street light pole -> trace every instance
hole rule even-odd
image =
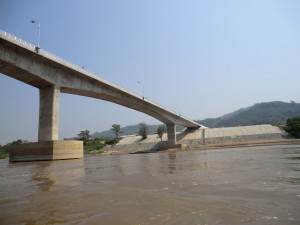
[[[181,116],[181,109],[179,104],[175,104],[176,107],[177,105],[178,111],[179,116]]]
[[[39,21],[35,20],[31,20],[31,23],[34,23],[32,24],[37,23],[38,25],[38,36],[37,47],[36,48],[37,50],[40,49],[39,42],[40,44],[40,26],[41,28]]]
[[[137,83],[142,85],[142,94],[143,100],[145,98],[144,93],[144,83],[139,81]]]

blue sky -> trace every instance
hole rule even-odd
[[[29,21],[36,18],[41,24],[40,47],[77,65],[81,66],[107,80],[138,94],[142,95],[143,89],[146,97],[191,119],[201,119],[216,117],[256,103],[279,100],[300,102],[299,86],[300,80],[300,0],[206,0],[185,1],[167,0],[110,0],[105,1],[97,0],[56,0],[46,1],[0,0],[0,28],[33,44],[37,44],[38,28]],[[124,126],[144,122],[155,125],[161,122],[143,114],[108,102],[84,97],[62,94],[60,101],[60,121],[59,132],[60,139],[75,136],[80,130],[89,129],[91,133],[109,129],[114,122]],[[37,141],[39,96],[36,89],[4,75],[0,73],[0,145],[18,139]]]

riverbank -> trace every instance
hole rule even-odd
[[[228,143],[216,144],[212,144],[202,145],[201,147],[191,148],[190,147],[184,148],[173,148],[162,150],[152,150],[154,149],[144,150],[138,151],[134,149],[128,150],[128,146],[127,145],[126,150],[122,151],[123,150],[105,150],[99,155],[113,155],[134,154],[152,153],[159,152],[170,152],[191,151],[208,150],[212,149],[233,148],[248,147],[263,146],[284,145],[300,145],[300,139],[275,139],[273,140],[262,140],[256,141],[242,142]]]
[[[205,150],[222,149],[234,148],[249,147],[262,146],[285,145],[300,145],[300,139],[276,139],[272,140],[263,140],[257,141],[241,142],[231,143],[211,144],[203,145],[199,147],[193,148],[189,147],[185,148],[172,148],[161,150],[155,150],[151,149],[147,150],[136,150],[133,145],[132,148],[128,147],[129,146],[124,147],[124,150],[120,149],[117,150],[113,149],[107,149],[100,151],[94,151],[93,153],[89,154],[85,154],[85,156],[93,156],[100,155],[104,156],[111,155],[115,155],[138,154],[155,153],[164,152],[179,152],[183,151],[188,152]],[[3,159],[8,159],[8,154],[6,157],[0,158]]]
[[[167,135],[164,135],[162,141],[155,135],[148,135],[147,139],[143,139],[139,136],[133,136],[123,137],[117,144],[103,148],[103,155],[122,154],[143,153],[147,153],[161,151],[181,151],[185,150],[189,151],[216,148],[223,148],[264,145],[285,144],[293,143],[295,142],[300,144],[297,140],[289,139],[287,134],[282,130],[276,126],[266,124],[264,125],[259,125],[235,127],[214,128],[210,128],[193,130],[187,129],[177,133],[177,142],[181,146],[178,148],[174,148],[165,150],[165,146],[167,145]]]
[[[219,144],[213,144],[205,145],[201,147],[198,147],[193,149],[189,148],[185,149],[185,151],[207,150],[213,149],[232,148],[248,147],[263,146],[283,145],[300,145],[300,139],[279,139],[281,140],[275,139],[277,140],[267,140],[255,141],[235,143]],[[182,151],[182,149],[168,149],[166,150],[162,150],[165,151]]]
[[[163,135],[162,141],[156,134],[152,135],[148,135],[147,139],[144,139],[140,136],[134,135],[121,137],[118,142],[110,143],[114,140],[98,140],[85,146],[85,155],[112,155],[135,154],[160,152],[169,151],[190,151],[223,148],[228,148],[245,147],[267,145],[273,145],[300,144],[300,139],[296,139],[288,138],[288,135],[282,130],[276,126],[265,124],[267,125],[260,125],[236,127],[214,128],[191,130],[187,129],[177,133],[177,148],[170,148],[166,149],[167,141],[167,135]],[[8,155],[6,151],[6,156]]]

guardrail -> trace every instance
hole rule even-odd
[[[38,53],[39,53],[45,57],[46,57],[54,61],[64,64],[64,65],[73,69],[78,70],[83,73],[89,76],[94,78],[99,79],[103,82],[119,89],[124,90],[129,93],[135,95],[139,97],[139,96],[131,92],[126,89],[114,84],[107,81],[83,68],[60,57],[43,49],[39,48],[38,49]],[[33,51],[37,49],[37,46],[34,45],[30,43],[7,32],[0,29],[0,33],[4,34],[5,36],[10,38],[28,47],[32,48]]]
[[[32,44],[7,32],[0,29],[0,33],[4,34],[4,35],[29,47],[34,49],[33,50],[39,49],[38,50],[38,52],[42,55],[47,57],[55,61],[58,61],[62,63],[67,66],[77,70],[79,70],[90,75],[91,77],[95,76],[94,74],[86,70],[79,66],[64,59],[59,57],[58,56]]]
[[[35,46],[30,43],[27,42],[9,33],[0,29],[0,32],[5,35],[11,38],[24,44],[30,47],[35,48]]]
[[[41,55],[45,56],[57,62],[57,61],[73,69],[78,70],[83,73],[89,76],[94,78],[99,79],[103,82],[112,86],[120,90],[126,91],[128,93],[139,98],[143,99],[144,101],[157,106],[158,107],[170,112],[170,113],[175,114],[183,119],[189,120],[189,119],[182,117],[180,113],[174,112],[174,111],[163,106],[150,100],[144,96],[140,96],[122,87],[109,82],[97,76],[83,68],[79,66],[67,61],[64,59],[59,57],[54,54],[47,51],[39,48],[38,51]],[[34,45],[30,43],[7,32],[0,29],[0,33],[1,33],[10,38],[21,43],[22,44],[31,48],[32,48],[33,51],[37,49],[37,46]]]

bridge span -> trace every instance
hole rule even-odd
[[[58,127],[59,101],[60,93],[66,93],[90,97],[115,103],[141,112],[156,118],[167,126],[168,144],[173,145],[177,143],[176,138],[176,125],[181,125],[191,129],[197,129],[203,126],[195,122],[169,110],[145,98],[109,82],[95,75],[48,52],[22,40],[4,31],[0,31],[0,73],[4,74],[18,80],[28,84],[39,89],[40,97],[39,123],[38,136],[38,142],[58,141]]]

